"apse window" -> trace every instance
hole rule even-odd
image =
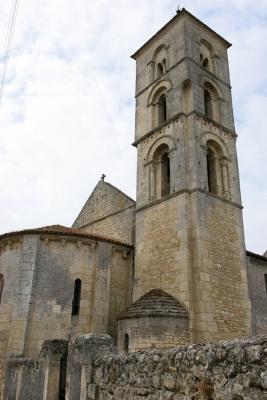
[[[74,285],[74,289],[72,305],[72,316],[78,316],[79,314],[80,308],[81,290],[81,281],[80,279],[76,279]]]

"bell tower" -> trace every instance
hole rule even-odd
[[[135,301],[151,289],[160,288],[179,300],[190,313],[190,340],[218,340],[250,334],[250,303],[248,295],[246,261],[238,167],[236,149],[236,137],[233,114],[227,50],[231,46],[227,41],[183,8],[132,56],[136,61],[136,121],[135,144],[138,156],[137,176],[136,232],[135,274],[133,296]]]

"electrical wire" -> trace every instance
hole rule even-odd
[[[5,42],[3,55],[0,76],[0,106],[2,100],[5,83],[10,53],[12,42],[14,36],[15,26],[18,11],[19,1],[20,0],[12,0],[11,10],[10,13],[9,17],[7,33]]]

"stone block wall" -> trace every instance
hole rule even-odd
[[[133,243],[134,221],[135,201],[130,198],[118,189],[107,182],[99,181],[95,188],[76,219],[73,225],[74,228],[77,228],[84,232],[92,234],[98,234],[102,236],[119,240],[131,244]]]
[[[260,336],[242,340],[238,339],[226,342],[194,344],[161,350],[143,351],[126,355],[119,355],[108,335],[95,335],[91,334],[73,338],[69,344],[68,357],[68,366],[66,386],[66,400],[195,400],[267,400],[267,336]],[[57,362],[60,356],[61,351],[49,351],[38,360],[13,361],[9,365],[6,382],[5,400],[58,400],[59,366],[52,362]],[[55,368],[52,376],[51,368]],[[24,385],[21,379],[23,375]],[[37,383],[39,388],[36,392]],[[53,376],[52,380],[47,379]]]
[[[162,348],[168,348],[183,344],[190,342],[189,335],[189,324],[187,318],[178,318],[162,317],[158,318],[154,317],[143,317],[139,318],[127,319],[118,321],[118,341],[117,346],[120,351],[125,351],[125,334],[128,334],[128,350],[130,353],[145,349]]]
[[[50,339],[62,339],[87,332],[110,333],[116,341],[117,327],[116,318],[121,310],[129,306],[131,295],[131,273],[132,251],[130,247],[103,241],[97,241],[77,236],[66,236],[59,234],[37,234],[21,234],[0,240],[0,273],[4,278],[4,286],[0,306],[0,400],[1,400],[4,380],[4,370],[7,356],[19,357],[23,359],[37,357],[44,341]],[[75,279],[81,280],[81,292],[79,306],[79,315],[72,316],[72,304]]]
[[[267,314],[266,310],[267,300],[267,258],[248,252],[247,253],[248,277],[250,300],[251,298],[252,314],[252,326],[253,334],[267,334]]]
[[[55,400],[61,399],[60,394],[60,381],[61,361],[63,358],[67,358],[68,348],[68,342],[64,340],[54,340],[50,341],[46,341],[42,348],[39,359],[32,359],[20,357],[11,357],[7,362],[5,377],[5,383],[4,400]]]

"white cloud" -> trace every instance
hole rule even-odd
[[[117,0],[111,4],[106,0],[91,2],[83,0],[29,0],[20,4],[13,49],[10,60],[3,102],[0,111],[0,133],[1,178],[0,182],[1,232],[56,223],[71,224],[103,172],[107,174],[107,179],[130,195],[135,197],[135,176],[136,160],[135,149],[130,146],[134,138],[134,103],[135,65],[129,56],[174,15],[178,1]],[[266,37],[267,1],[258,1],[256,6],[249,0],[212,1],[188,0],[183,4],[186,8],[223,35],[235,45],[230,51],[230,63],[237,128],[243,202],[246,210],[245,221],[247,244],[248,249],[262,253],[267,246],[266,214],[263,209],[267,198],[265,186],[266,174],[264,114],[267,100],[267,48]],[[2,7],[0,19],[0,49],[3,49],[4,37],[11,1],[7,1]]]

